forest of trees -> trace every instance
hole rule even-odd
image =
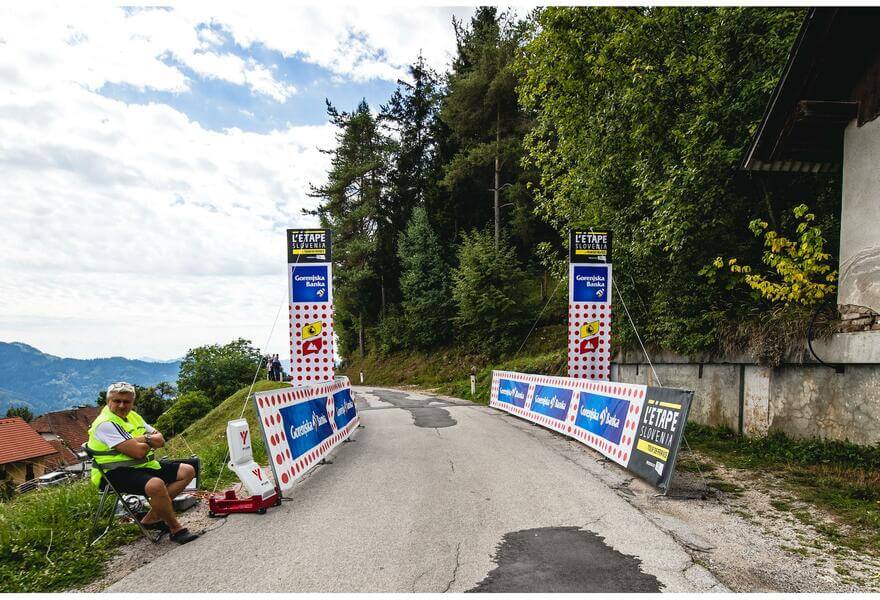
[[[736,169],[781,71],[805,12],[798,8],[642,8],[556,7],[537,10],[523,19],[485,6],[467,22],[452,21],[458,47],[448,72],[438,73],[418,55],[386,104],[371,108],[365,101],[346,111],[327,101],[328,116],[338,130],[327,179],[311,189],[322,226],[334,230],[336,327],[344,358],[408,348],[429,349],[452,343],[468,351],[493,356],[515,349],[540,313],[545,323],[565,322],[567,298],[564,278],[568,228],[597,225],[614,231],[615,278],[642,336],[655,345],[688,354],[720,350],[738,341],[748,346],[752,330],[768,331],[803,321],[824,293],[767,297],[738,270],[721,268],[734,258],[758,271],[772,263],[752,220],[781,235],[793,233],[803,213],[792,209],[805,204],[811,212],[810,259],[834,261],[838,234],[839,182],[832,176],[753,176]],[[615,345],[632,342],[632,330],[621,311],[614,310]]]

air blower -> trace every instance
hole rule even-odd
[[[281,501],[280,490],[273,484],[268,472],[254,461],[249,427],[246,418],[228,421],[226,433],[230,459],[227,467],[236,474],[249,494],[247,498],[238,498],[234,490],[227,490],[223,496],[210,496],[209,501],[209,517],[225,516],[232,513],[250,513],[265,514],[268,507],[280,505]]]

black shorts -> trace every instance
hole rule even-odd
[[[168,484],[172,483],[177,480],[180,463],[172,461],[161,461],[160,469],[121,467],[106,472],[107,477],[118,492],[146,496],[145,486],[150,479],[158,477]]]

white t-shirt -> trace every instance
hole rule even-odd
[[[103,443],[112,448],[122,442],[133,438],[130,434],[125,431],[122,427],[111,421],[105,421],[99,425],[95,431],[95,437]],[[150,425],[145,423],[146,433],[153,433],[157,431]]]

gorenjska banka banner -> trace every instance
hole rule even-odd
[[[299,386],[334,380],[334,358],[332,266],[331,231],[326,229],[287,229],[287,240],[290,345],[292,385]]]
[[[253,399],[264,437],[268,459],[275,475],[275,481],[283,492],[290,490],[296,481],[309,469],[331,452],[336,446],[349,438],[359,424],[359,417],[352,395],[348,378],[340,376],[333,381],[306,386],[285,388],[255,393]]]
[[[565,377],[542,376],[503,371],[493,371],[490,406],[505,411],[573,438],[595,450],[665,492],[670,483],[693,396],[693,391]]]

